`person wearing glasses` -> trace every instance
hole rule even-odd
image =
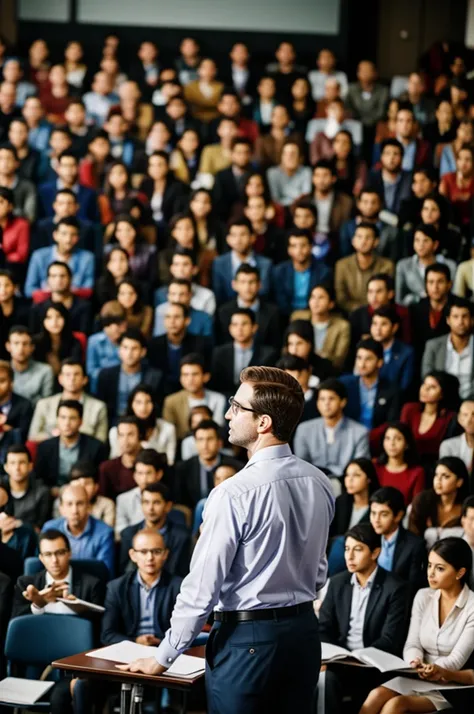
[[[139,644],[155,646],[159,644],[170,625],[171,614],[183,579],[175,575],[171,575],[164,569],[169,553],[163,536],[155,530],[146,529],[136,532],[129,553],[130,560],[136,565],[135,569],[108,583],[105,601],[105,612],[102,619],[101,640],[104,646],[128,640]]]
[[[40,615],[44,613],[73,615],[78,614],[57,598],[64,597],[72,600],[78,598],[100,606],[104,604],[105,586],[100,579],[76,567],[71,566],[71,548],[67,536],[57,529],[50,528],[39,535],[39,557],[45,569],[33,575],[24,575],[18,578],[14,592],[12,618],[27,615]],[[51,714],[87,714],[91,711],[91,692],[88,681],[67,676],[55,684],[49,695],[50,700]],[[89,611],[90,617],[96,620],[98,615]]]
[[[155,656],[117,666],[125,671],[161,674],[189,647],[213,611],[214,624],[206,647],[206,681],[208,709],[212,714],[260,714],[268,712],[311,714],[321,661],[320,639],[313,603],[326,580],[327,566],[325,554],[330,523],[334,514],[334,499],[329,479],[317,468],[293,455],[288,443],[303,411],[304,399],[302,388],[292,376],[280,369],[256,366],[244,369],[240,376],[240,385],[225,416],[229,423],[229,441],[247,450],[249,461],[242,470],[212,490],[205,508],[201,534],[194,551],[190,572],[182,584],[171,619],[171,627],[164,635]]]

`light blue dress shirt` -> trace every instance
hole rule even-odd
[[[137,581],[139,586],[140,608],[138,629],[136,635],[139,636],[149,634],[156,635],[154,621],[154,615],[157,591],[157,587],[160,581],[160,576],[153,582],[151,586],[147,586],[143,581],[139,573],[137,571]]]
[[[391,573],[393,566],[393,559],[398,536],[399,531],[398,527],[394,534],[388,539],[384,537],[381,538],[381,552],[378,558],[378,565]]]
[[[102,368],[116,366],[120,364],[119,351],[118,345],[112,342],[104,331],[102,331],[90,336],[87,345],[86,366],[86,370],[90,381],[91,391],[94,395],[96,393],[98,376],[99,372]]]
[[[378,384],[377,380],[371,388],[367,388],[361,379],[359,379],[359,388],[361,409],[360,412],[360,422],[370,430],[372,428],[373,414],[375,403]]]
[[[299,309],[303,309],[307,307],[310,282],[310,269],[303,271],[294,271],[294,281],[293,300],[292,307],[294,310]]]
[[[334,514],[334,498],[329,479],[316,468],[294,456],[289,446],[285,444],[261,449],[254,454],[244,468],[231,479],[226,480],[211,492],[204,511],[203,529],[193,554],[190,572],[183,582],[171,619],[171,628],[167,631],[155,657],[166,668],[186,649],[201,630],[212,610],[231,611],[284,607],[314,600],[326,580],[327,564],[325,555],[329,526]]]
[[[355,572],[351,577],[352,593],[349,627],[346,643],[346,647],[351,651],[364,647],[363,633],[365,620],[365,616],[370,594],[377,572],[377,567],[368,579],[364,588],[359,583]]]
[[[413,171],[415,166],[416,150],[416,143],[413,139],[408,145],[404,147],[404,151],[402,163],[402,170],[409,171]]]
[[[118,385],[117,404],[117,412],[119,416],[125,414],[129,395],[142,381],[142,371],[132,374],[127,374],[121,368],[120,372]]]

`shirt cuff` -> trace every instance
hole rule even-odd
[[[159,664],[168,669],[182,652],[172,647],[168,640],[168,633],[162,641],[159,646],[155,657]]]
[[[31,610],[33,615],[44,614],[45,610],[44,608],[40,608],[33,603],[31,605]]]

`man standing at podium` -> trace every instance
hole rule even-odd
[[[231,443],[248,449],[249,461],[239,473],[221,484],[211,492],[206,505],[202,531],[193,555],[190,572],[183,582],[171,619],[171,625],[159,647],[156,658],[141,659],[119,668],[130,671],[161,674],[190,646],[213,610],[215,620],[206,648],[206,682],[209,710],[211,714],[294,714],[310,714],[320,668],[320,640],[312,603],[326,579],[326,549],[329,526],[334,512],[334,500],[329,480],[318,469],[294,456],[288,444],[303,410],[304,400],[302,389],[295,379],[280,369],[266,367],[248,367],[241,372],[241,384],[226,413],[229,422]]]

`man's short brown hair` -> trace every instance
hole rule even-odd
[[[279,441],[288,442],[300,420],[304,406],[304,396],[301,386],[293,377],[282,370],[277,368],[261,366],[246,367],[241,373],[240,378],[241,383],[247,382],[252,384],[254,392],[251,402],[252,409],[258,414],[271,416],[272,421],[272,433]]]

